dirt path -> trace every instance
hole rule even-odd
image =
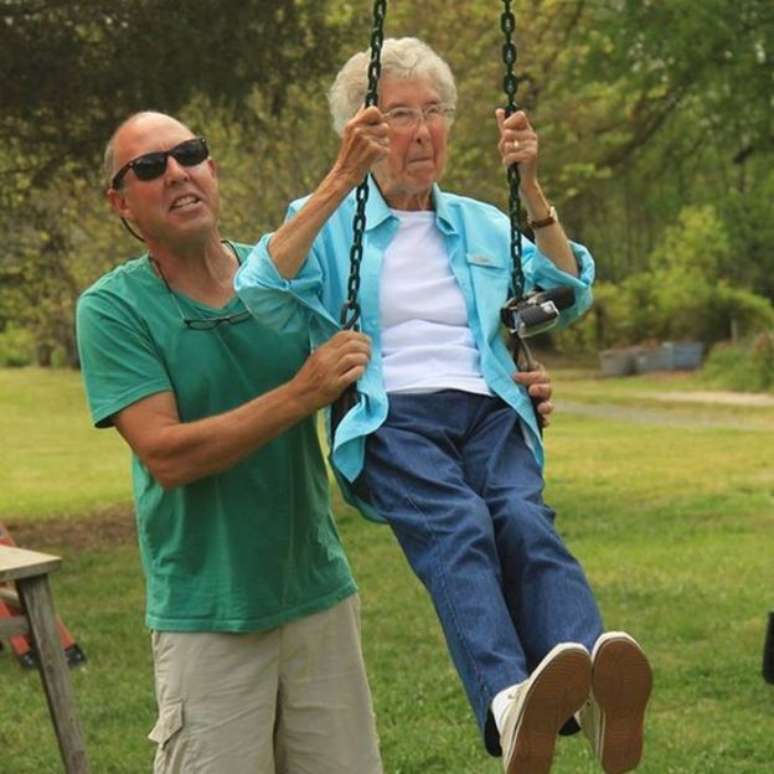
[[[51,548],[64,546],[77,550],[99,550],[136,541],[136,533],[134,516],[131,505],[106,508],[82,518],[70,519],[56,517],[45,521],[33,521],[17,520],[13,518],[4,519],[4,523],[18,545],[36,550],[44,551]]]
[[[749,417],[725,416],[714,417],[706,415],[706,409],[718,401],[700,401],[705,411],[704,415],[693,415],[678,411],[653,408],[634,407],[611,404],[596,404],[554,399],[558,417],[563,413],[600,418],[605,418],[616,421],[638,424],[651,424],[679,428],[709,428],[741,431],[774,432],[774,422],[755,417],[753,411]],[[648,398],[652,398],[654,394],[646,393]],[[669,397],[662,400],[671,400],[671,393]],[[735,404],[739,405],[754,405],[752,404]]]
[[[669,392],[651,393],[647,392],[637,393],[636,396],[664,402],[673,402],[703,404],[715,404],[737,406],[762,407],[774,407],[774,396],[757,393],[745,393],[726,391],[687,391],[683,392]]]

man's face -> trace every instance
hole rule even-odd
[[[139,180],[131,168],[124,176],[117,190],[111,188],[107,195],[114,210],[122,217],[134,223],[148,244],[159,243],[175,246],[203,240],[216,229],[219,210],[219,191],[214,161],[208,159],[194,166],[184,166],[169,155],[163,174],[151,180]],[[128,162],[146,153],[168,150],[193,137],[191,131],[172,118],[159,114],[145,114],[123,127],[114,140],[114,174]]]

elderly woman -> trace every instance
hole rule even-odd
[[[620,773],[636,766],[641,756],[644,712],[651,686],[651,669],[634,639],[620,632],[606,633],[584,573],[553,528],[554,513],[542,502],[542,444],[534,412],[501,337],[499,311],[509,291],[509,218],[490,205],[442,191],[438,184],[444,170],[456,100],[456,87],[448,65],[419,39],[385,39],[378,105],[363,109],[368,53],[357,53],[342,68],[329,94],[335,128],[342,137],[340,152],[330,172],[311,196],[291,204],[286,224],[260,241],[236,279],[237,290],[254,315],[283,332],[308,335],[315,346],[339,330],[339,312],[346,298],[356,185],[370,172],[360,292],[362,330],[370,337],[372,357],[358,385],[359,400],[337,427],[331,457],[340,480],[367,516],[388,521],[412,567],[432,597],[450,651],[490,754],[503,754],[506,772],[545,772],[550,769],[557,733],[577,715],[606,771]],[[523,269],[528,287],[573,287],[576,304],[561,313],[566,324],[589,307],[594,264],[585,247],[569,242],[537,179],[538,139],[523,112],[507,117],[498,109],[499,149],[504,164],[519,164],[522,197],[537,243],[524,242]]]

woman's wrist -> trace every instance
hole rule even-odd
[[[545,196],[538,182],[536,181],[522,184],[520,187],[520,198],[526,210],[529,221],[540,222],[550,217],[551,213],[551,205]]]
[[[334,165],[317,189],[327,195],[342,200],[358,185],[359,181],[353,180],[352,175],[344,168]]]

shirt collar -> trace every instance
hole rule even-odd
[[[365,211],[366,221],[366,231],[370,231],[385,222],[394,218],[389,207],[385,201],[378,186],[370,173],[368,179],[368,198]]]
[[[446,201],[446,198],[438,185],[433,185],[432,195],[437,224],[439,228],[443,233],[448,234],[454,233],[455,229],[450,210]]]
[[[379,188],[370,174],[368,178],[369,190],[368,200],[366,204],[366,231],[373,229],[394,217]],[[432,197],[436,219],[440,230],[444,233],[452,233],[455,231],[450,210],[440,188],[437,184],[433,184],[432,191]]]

